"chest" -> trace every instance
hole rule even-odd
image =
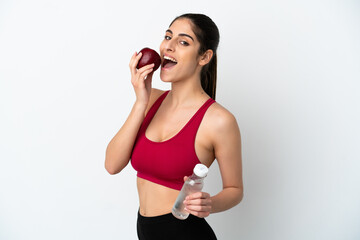
[[[184,143],[180,144],[178,140],[183,138],[184,135],[191,136],[190,138],[184,139],[184,141],[189,141],[188,145],[190,149],[194,149],[194,153],[200,161],[206,165],[210,166],[215,157],[211,140],[209,137],[209,120],[206,114],[201,118],[200,122],[197,122],[198,118],[196,109],[184,109],[184,110],[173,113],[158,111],[155,116],[154,116],[145,130],[145,139],[158,143],[170,141],[177,141],[179,145],[183,145]]]
[[[152,119],[147,128],[145,132],[146,137],[152,141],[157,142],[162,142],[170,139],[174,137],[184,129],[187,125],[191,123],[191,120],[194,115],[194,111],[188,109],[184,109],[174,112],[169,112],[159,111]]]

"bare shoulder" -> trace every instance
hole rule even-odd
[[[155,88],[152,88],[151,90],[149,102],[147,106],[147,108],[145,112],[145,116],[146,115],[148,111],[149,111],[151,107],[154,103],[154,102],[166,91]]]
[[[227,109],[217,102],[214,102],[209,108],[205,116],[206,118],[203,125],[206,130],[205,134],[214,147],[219,149],[219,146],[236,144],[241,141],[240,130],[235,116]]]
[[[206,118],[206,123],[204,127],[206,130],[206,135],[211,143],[215,152],[215,156],[219,163],[222,162],[222,159],[231,159],[237,156],[241,158],[241,154],[239,152],[241,148],[241,136],[239,127],[235,116],[231,112],[221,105],[216,102],[209,107]]]
[[[208,120],[209,124],[216,129],[222,129],[231,127],[238,126],[237,124],[236,117],[227,109],[223,106],[217,102],[214,102],[208,110]]]

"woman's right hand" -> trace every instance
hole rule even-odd
[[[143,104],[147,105],[149,100],[151,89],[151,84],[154,64],[150,64],[143,67],[139,69],[136,69],[137,65],[142,55],[141,51],[138,55],[135,51],[132,57],[129,64],[130,69],[131,73],[131,82],[134,88],[134,89],[136,96],[136,101]]]

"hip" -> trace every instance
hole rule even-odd
[[[193,215],[189,215],[188,219],[182,220],[177,219],[171,214],[173,213],[168,213],[152,217],[148,217],[141,215],[139,210],[138,214],[137,225],[137,233],[140,240],[150,240],[154,239],[159,240],[163,239],[169,240],[167,239],[177,240],[177,239],[216,240],[216,236],[212,228],[204,218],[199,218]]]

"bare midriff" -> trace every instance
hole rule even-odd
[[[179,191],[160,185],[144,179],[137,177],[137,185],[139,197],[140,207],[139,211],[142,216],[152,217],[153,216],[157,216],[165,214],[170,213],[174,203],[179,193]]]

